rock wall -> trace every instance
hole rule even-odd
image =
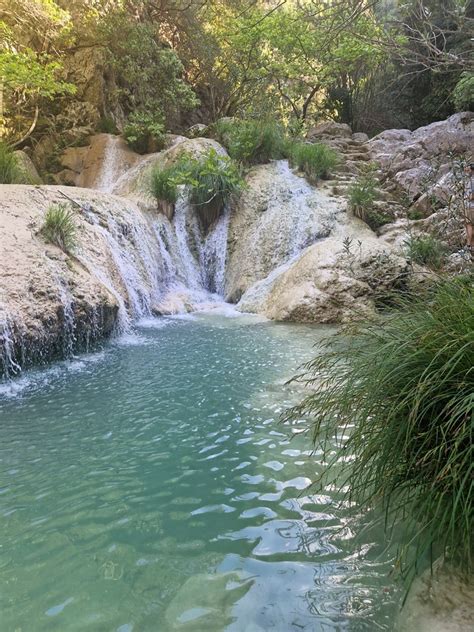
[[[0,373],[14,374],[19,368],[58,357],[66,357],[111,333],[118,321],[123,325],[130,317],[137,317],[149,310],[153,301],[159,294],[163,266],[160,252],[150,217],[143,214],[132,202],[86,189],[48,186],[3,185],[0,194],[0,270]],[[51,203],[68,203],[74,211],[78,243],[73,255],[67,255],[56,246],[46,243],[40,232],[46,210]],[[72,198],[77,204],[71,205]]]

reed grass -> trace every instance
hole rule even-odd
[[[411,301],[404,299],[393,313],[356,326],[329,339],[297,378],[311,391],[301,404],[287,413],[286,419],[307,417],[312,425],[313,437],[329,466],[321,482],[329,481],[334,471],[340,471],[340,488],[346,502],[356,501],[358,509],[382,509],[387,531],[398,530],[403,544],[399,550],[398,567],[409,581],[427,557],[438,555],[444,560],[449,559],[468,575],[473,569],[473,547],[472,532],[474,477],[474,294],[472,278],[440,283],[428,294]],[[339,437],[338,449],[334,451],[334,436]]]
[[[46,212],[43,226],[40,231],[45,240],[57,246],[67,253],[71,253],[75,250],[77,243],[77,231],[74,216],[74,212],[69,208],[67,204],[61,203],[56,203],[49,206]]]

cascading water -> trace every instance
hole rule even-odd
[[[119,137],[108,135],[107,137],[102,166],[96,178],[94,188],[104,192],[112,192],[120,175],[120,166],[118,158],[119,153],[118,150]]]

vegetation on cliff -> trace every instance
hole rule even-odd
[[[356,501],[367,510],[378,508],[389,532],[395,527],[404,535],[399,560],[401,570],[411,576],[421,562],[431,555],[452,559],[466,572],[472,572],[473,558],[472,526],[474,491],[473,485],[474,379],[474,295],[471,279],[440,283],[429,294],[402,303],[399,309],[388,315],[354,326],[326,341],[317,357],[306,366],[298,378],[310,391],[301,404],[289,413],[290,418],[307,417],[311,422],[316,445],[321,448],[328,466],[323,476],[323,484],[338,482],[346,502]],[[340,449],[334,452],[334,437],[338,437]]]
[[[468,109],[473,104],[472,5],[466,0],[376,0],[282,2],[274,6],[260,0],[251,4],[238,0],[191,0],[184,4],[178,1],[126,0],[2,0],[0,7],[0,112],[2,136],[10,142],[34,147],[48,135],[76,130],[67,142],[77,142],[80,135],[104,128],[121,130],[132,125],[131,142],[147,148],[149,138],[140,138],[162,130],[178,131],[197,121],[212,123],[224,116],[278,121],[293,131],[300,131],[318,119],[330,118],[351,124],[354,129],[371,132],[390,127],[413,127],[446,117],[456,109]]]

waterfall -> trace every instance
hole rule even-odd
[[[119,146],[120,138],[108,134],[106,142],[101,169],[97,175],[94,187],[96,189],[105,192],[112,192],[120,175]]]

